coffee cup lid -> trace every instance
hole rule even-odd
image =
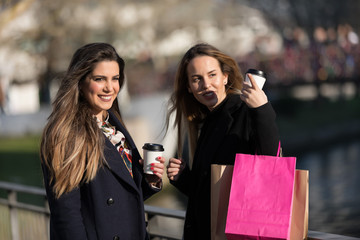
[[[246,73],[248,73],[260,76],[266,78],[266,73],[260,70],[252,69],[248,69]]]
[[[161,144],[149,143],[145,143],[143,147],[141,148],[143,149],[153,151],[164,151],[164,149],[162,145]]]

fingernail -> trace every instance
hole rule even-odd
[[[151,170],[154,170],[154,167],[150,167]]]
[[[152,166],[154,166],[154,163],[149,164]]]

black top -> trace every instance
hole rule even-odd
[[[172,181],[170,182],[188,197],[188,202],[184,230],[184,239],[210,239],[210,192],[211,164],[222,164],[233,165],[237,153],[271,155],[276,156],[279,142],[278,130],[275,121],[276,115],[269,101],[264,105],[257,108],[250,108],[241,100],[239,95],[228,95],[226,99],[206,117],[198,141],[194,156],[192,170],[187,165],[186,167],[176,182]]]

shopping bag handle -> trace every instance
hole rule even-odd
[[[280,157],[282,154],[281,143],[279,140],[278,150],[277,151],[277,155],[275,156]]]

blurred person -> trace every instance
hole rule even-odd
[[[158,163],[153,164],[152,168],[154,175],[144,174],[142,168],[143,161],[130,135],[125,126],[118,106],[117,95],[124,82],[124,62],[111,45],[104,43],[92,43],[79,48],[73,56],[68,69],[62,81],[53,105],[53,110],[44,129],[41,144],[41,151],[43,175],[50,209],[50,239],[148,239],[144,213],[144,199],[161,190],[165,158],[157,157]]]
[[[210,239],[211,232],[210,225],[210,192],[211,164],[222,164],[233,165],[236,153],[274,155],[278,154],[279,138],[278,131],[275,121],[276,115],[266,95],[257,85],[251,74],[249,74],[252,86],[243,83],[243,76],[235,60],[209,44],[197,44],[190,48],[183,57],[177,71],[174,91],[169,102],[170,106],[167,118],[167,130],[170,126],[170,116],[175,113],[175,121],[174,125],[178,131],[178,158],[170,158],[167,167],[167,175],[173,185],[188,197],[188,201],[184,229],[184,239]],[[187,136],[190,147],[190,159],[187,163],[182,157],[184,140]]]

